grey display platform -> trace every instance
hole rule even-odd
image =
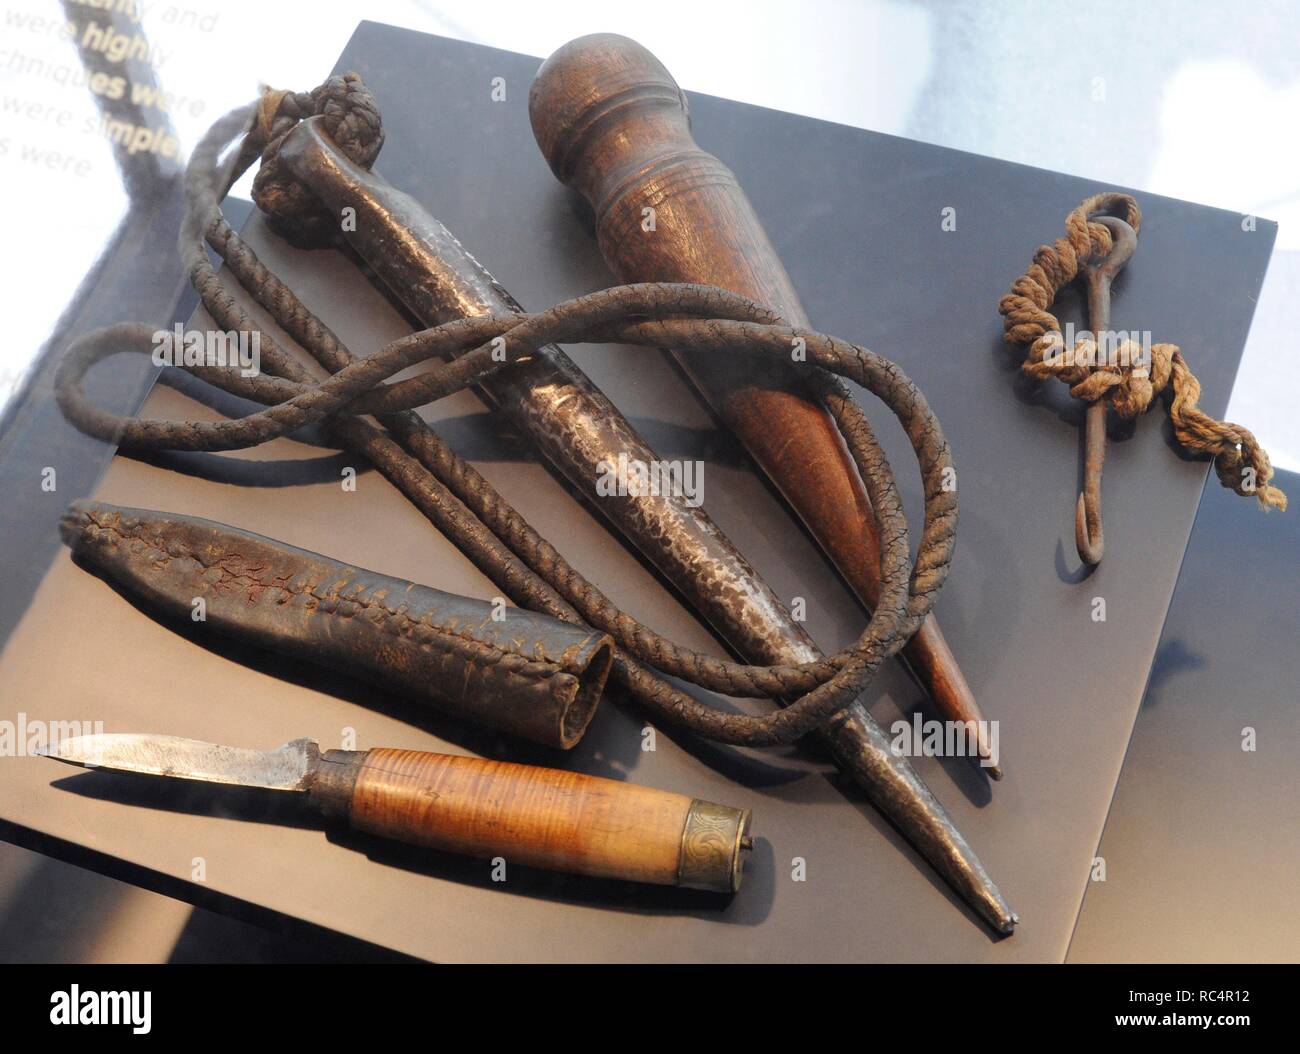
[[[1294,516],[1270,517],[1265,527],[1256,510],[1208,487],[1199,510],[1098,854],[1106,863],[1105,881],[1090,884],[1069,953],[1070,962],[1300,962],[1300,918],[1295,905],[1300,858],[1300,796],[1296,791],[1296,758],[1300,750],[1300,709],[1296,706],[1300,671],[1300,586],[1296,572],[1300,523]],[[1300,492],[1300,473],[1281,472],[1276,482],[1291,495]]]
[[[492,883],[486,864],[326,832],[277,800],[59,771],[41,758],[0,759],[0,822],[134,869],[135,877],[211,904],[251,905],[425,958],[447,960],[1061,960],[1065,955],[1207,470],[1177,454],[1157,413],[1110,447],[1105,484],[1107,561],[1095,575],[1081,574],[1070,534],[1079,470],[1080,408],[1055,390],[1023,387],[1001,339],[996,303],[1040,243],[1059,236],[1067,211],[1100,186],[1073,178],[708,97],[691,97],[697,139],[738,172],[817,325],[897,360],[921,384],[953,444],[962,504],[957,556],[937,614],[989,719],[998,719],[1006,781],[993,787],[962,760],[919,759],[918,766],[1023,918],[1016,936],[996,941],[826,760],[803,748],[761,752],[712,747],[660,728],[654,752],[642,751],[644,720],[631,707],[607,699],[582,745],[567,755],[547,754],[468,729],[356,683],[208,642],[154,623],[104,583],[59,554],[0,658],[1,719],[102,720],[108,730],[149,730],[256,747],[307,734],[332,747],[352,731],[358,745],[443,749],[560,764],[754,809],[758,846],[736,899],[512,870],[506,883]],[[361,72],[380,101],[389,137],[376,168],[440,217],[526,306],[540,307],[611,283],[584,217],[546,168],[527,127],[527,89],[539,60],[364,23],[335,68]],[[354,494],[339,485],[348,458],[287,439],[230,457],[116,458],[95,494],[101,500],[212,517],[382,571],[480,597],[497,592],[376,473],[362,471]],[[640,349],[569,349],[665,458],[705,459],[705,506],[784,598],[806,597],[809,629],[825,649],[836,650],[858,634],[864,618],[817,551],[660,355]],[[1146,217],[1139,250],[1117,285],[1113,324],[1181,343],[1205,385],[1205,410],[1223,412],[1276,230],[1267,220],[1243,232],[1240,215],[1139,194]],[[721,654],[719,646],[656,578],[467,394],[426,409],[426,416],[618,604],[676,640]],[[409,331],[408,321],[339,254],[292,250],[255,218],[244,227],[249,243],[354,350],[365,352]],[[871,709],[886,726],[921,706],[922,692],[894,663],[871,687]],[[863,394],[904,488],[914,530],[921,523],[916,472],[899,429]],[[217,416],[187,395],[159,386],[143,409],[149,416]],[[42,494],[35,483],[29,500],[48,503],[50,524],[75,493]],[[505,77],[506,101],[492,101],[494,77]],[[1093,621],[1094,597],[1106,599],[1106,622]]]

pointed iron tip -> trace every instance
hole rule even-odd
[[[1012,936],[1020,920],[1019,914],[1012,909],[994,883],[985,876],[985,884],[977,896],[970,900],[971,905],[993,930],[1003,936]]]
[[[829,745],[837,762],[861,785],[872,801],[971,910],[995,932],[1010,936],[1019,920],[965,838],[905,757],[896,753],[888,737],[860,703],[854,703],[826,727]]]
[[[1013,910],[999,889],[985,874],[981,888],[967,901],[994,932],[1004,937],[1013,935],[1020,921],[1018,913]]]

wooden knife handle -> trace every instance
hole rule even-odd
[[[379,747],[365,752],[331,750],[322,755],[309,795],[326,813],[347,817],[353,829],[451,852],[585,875],[735,893],[741,880],[742,850],[749,848],[750,811],[721,806],[678,794],[568,771],[468,757]]]

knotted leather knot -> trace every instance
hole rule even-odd
[[[297,245],[316,246],[329,243],[336,233],[334,222],[313,194],[280,162],[279,149],[285,137],[302,120],[319,115],[329,138],[359,167],[370,169],[384,142],[381,116],[376,101],[357,73],[348,73],[341,77],[332,77],[307,94],[266,89],[260,99],[249,141],[262,152],[262,164],[254,180],[252,195],[256,204],[272,219],[277,229]]]

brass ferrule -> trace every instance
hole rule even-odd
[[[678,884],[685,887],[731,894],[738,892],[742,877],[743,852],[752,849],[752,840],[749,832],[752,815],[749,809],[744,810],[693,799],[683,827],[678,870]]]

